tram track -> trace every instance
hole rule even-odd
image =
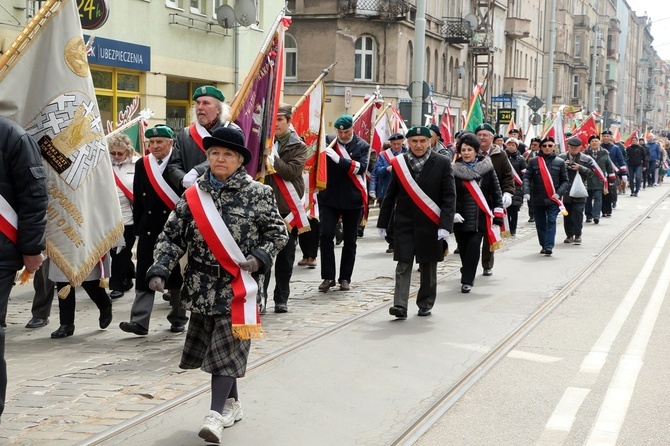
[[[467,371],[428,408],[416,417],[414,421],[394,438],[390,445],[412,445],[471,388],[557,306],[565,299],[584,281],[587,272],[602,263],[607,257],[627,236],[644,222],[648,217],[662,202],[666,194],[654,203],[637,219],[631,223],[570,281],[560,290],[543,303],[536,311],[504,339],[493,348],[476,364]],[[77,444],[80,445],[95,445],[111,441],[147,421],[167,413],[171,410],[209,391],[211,384],[205,383],[175,398],[133,417]],[[383,302],[378,305],[314,333],[249,363],[247,370],[253,371],[296,350],[316,342],[320,339],[347,328],[358,321],[380,311],[387,311],[388,302]],[[535,236],[534,231],[507,241],[503,250],[505,251]],[[454,268],[438,277],[439,283],[452,279],[458,272],[458,268]]]

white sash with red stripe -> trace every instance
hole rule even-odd
[[[368,216],[368,201],[367,186],[364,174],[360,172],[361,168],[361,164],[359,162],[352,160],[345,147],[338,142],[335,146],[334,150],[337,152],[340,157],[351,161],[351,166],[348,172],[349,176],[361,194],[364,208],[364,216]]]
[[[498,226],[493,224],[494,211],[493,213],[488,204],[478,183],[474,180],[467,181],[463,180],[463,184],[471,195],[479,208],[484,214],[486,219],[487,237],[490,247],[490,251],[492,252],[498,249],[502,246],[502,242],[500,230]],[[496,216],[503,217],[503,210],[497,208],[495,211]]]
[[[523,182],[518,174],[514,168],[514,167],[512,164],[510,159],[508,157],[508,161],[510,165],[511,170],[513,174],[515,183],[520,186],[523,186]]]
[[[10,240],[15,244],[17,244],[18,236],[18,216],[15,211],[2,195],[0,195],[0,231]]]
[[[274,173],[274,179],[290,210],[290,214],[284,219],[289,231],[295,226],[300,234],[310,230],[310,226],[305,208],[300,197],[297,192],[294,185],[290,181],[286,181],[278,175]]]
[[[395,157],[392,150],[390,149],[386,149],[380,153],[380,156],[384,158],[389,165],[391,164],[391,160]]]
[[[176,204],[179,200],[179,196],[177,194],[168,184],[162,176],[161,170],[156,159],[153,155],[149,154],[143,158],[143,162],[148,178],[154,189],[161,199],[170,210],[173,210]]]
[[[547,194],[550,200],[554,202],[558,205],[561,212],[564,216],[569,214],[568,213],[561,199],[553,196],[557,194],[556,193],[555,188],[553,184],[553,181],[547,167],[543,156],[537,156],[539,169],[544,187]]]
[[[203,126],[196,122],[189,127],[189,131],[190,135],[195,142],[198,147],[203,153],[207,153],[203,143],[203,138],[211,135]]]
[[[238,264],[247,260],[237,244],[216,207],[210,194],[195,185],[188,188],[184,194],[195,223],[204,240],[223,269],[233,276],[232,284],[233,298],[231,302],[231,317],[234,335],[239,339],[248,339],[261,337],[262,333],[256,297],[258,292],[258,284],[249,272],[241,269]]]
[[[440,215],[441,211],[439,207],[421,188],[411,175],[411,173],[404,156],[398,156],[391,159],[391,164],[401,184],[412,200],[422,212],[436,224],[439,225]]]
[[[123,182],[116,171],[116,170],[112,169],[113,171],[115,181],[116,185],[128,199],[129,199],[131,203],[134,202],[134,198],[133,193]]]

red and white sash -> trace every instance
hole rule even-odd
[[[18,236],[18,216],[15,211],[2,195],[0,195],[0,232],[15,244],[17,244]]]
[[[463,184],[475,201],[480,210],[484,213],[486,219],[487,237],[490,247],[490,251],[492,252],[498,249],[502,246],[502,242],[500,230],[498,226],[493,224],[494,211],[493,213],[488,204],[478,183],[474,180],[467,181],[463,180]],[[503,217],[503,210],[498,208],[495,211],[495,217]]]
[[[274,179],[290,210],[290,214],[284,219],[285,223],[290,231],[295,225],[299,234],[310,230],[310,226],[305,208],[301,198],[298,194],[293,184],[289,181],[285,180],[278,175],[274,173]]]
[[[403,187],[412,200],[423,213],[436,224],[439,225],[441,211],[439,207],[420,187],[411,175],[410,170],[405,160],[405,156],[398,156],[391,159],[391,164]]]
[[[561,199],[553,196],[557,194],[556,193],[552,178],[545,161],[543,156],[537,156],[539,169],[544,187],[549,199],[556,203],[564,216],[569,214],[568,213]]]
[[[206,150],[204,147],[203,142],[203,138],[211,135],[203,126],[196,122],[189,127],[189,131],[190,135],[202,152],[206,154]]]
[[[122,192],[130,201],[132,203],[134,200],[133,192],[125,185],[119,176],[117,172],[113,168],[113,172],[116,185]]]
[[[512,164],[510,159],[508,157],[508,161],[510,165],[510,167],[514,177],[514,181],[517,185],[522,186],[523,186],[523,182],[518,174],[514,168],[514,167]]]
[[[390,148],[381,152],[380,155],[382,157],[386,160],[387,164],[391,165],[391,160],[395,157],[392,150]]]
[[[154,189],[161,199],[170,210],[173,210],[176,204],[179,200],[179,196],[177,194],[169,185],[162,176],[159,166],[155,157],[151,155],[143,156],[143,162],[148,178]]]
[[[364,216],[368,216],[368,199],[367,186],[364,174],[360,172],[362,166],[359,162],[352,160],[345,147],[338,142],[335,146],[334,149],[340,157],[351,161],[351,166],[348,172],[348,174],[354,184],[361,194],[363,202],[364,212]],[[365,225],[365,220],[360,223]]]
[[[184,194],[195,223],[203,238],[221,267],[233,276],[232,284],[233,298],[231,302],[231,317],[234,337],[241,339],[261,338],[262,331],[256,298],[258,291],[258,284],[249,272],[241,269],[238,263],[245,262],[246,258],[237,244],[216,207],[210,194],[195,185],[187,189]]]

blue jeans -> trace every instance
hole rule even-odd
[[[602,189],[588,189],[588,197],[586,202],[585,211],[586,217],[587,219],[600,218],[601,214],[602,202]]]
[[[553,249],[555,243],[556,225],[557,216],[559,211],[558,205],[552,203],[551,205],[543,206],[536,204],[534,206],[535,223],[539,242],[543,249]]]
[[[639,192],[643,173],[642,169],[642,165],[638,166],[629,166],[628,171],[629,169],[629,178],[630,182],[631,194],[636,194]]]

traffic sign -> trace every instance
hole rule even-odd
[[[536,96],[534,96],[528,103],[529,108],[535,112],[537,112],[544,104],[545,103]]]
[[[498,109],[497,112],[497,120],[499,124],[509,124],[514,117],[516,113],[516,109],[512,108],[506,109],[508,108],[503,108],[505,109]]]
[[[491,98],[491,102],[494,103],[512,102],[512,98],[508,96],[504,95],[498,95],[500,96],[495,96]]]

